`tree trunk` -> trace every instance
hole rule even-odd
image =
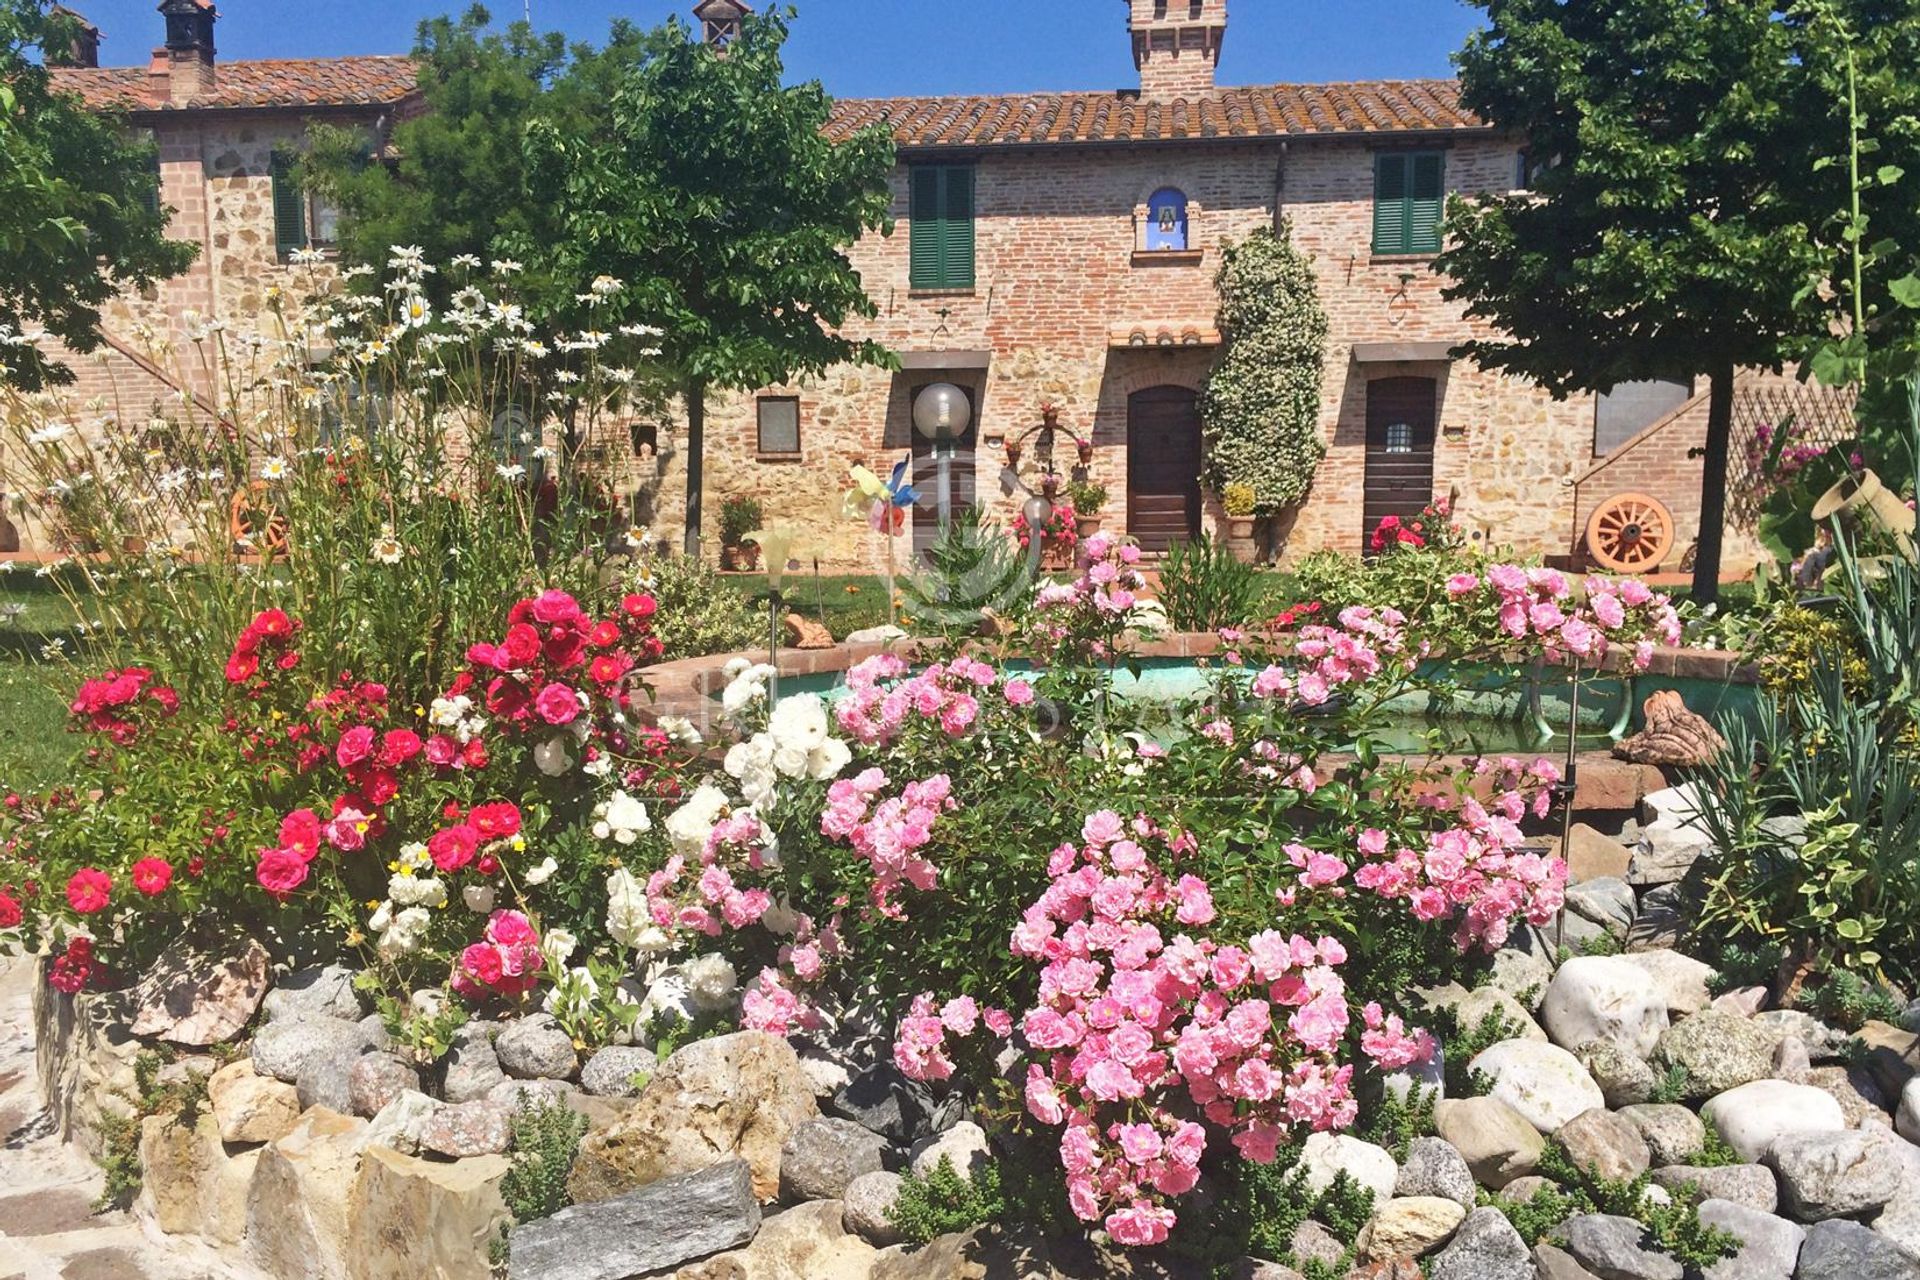
[[[683,552],[689,559],[699,560],[701,549],[704,444],[705,386],[699,379],[689,379],[684,392],[688,421],[686,445],[687,488],[686,495]]]
[[[1693,599],[1703,606],[1717,601],[1722,561],[1726,507],[1726,489],[1735,388],[1735,370],[1730,362],[1712,371],[1711,380],[1708,425],[1703,464],[1699,531],[1694,570]]]

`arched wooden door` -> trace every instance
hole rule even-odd
[[[1376,378],[1367,383],[1367,417],[1362,546],[1370,550],[1371,537],[1385,516],[1397,516],[1404,522],[1419,514],[1432,501],[1433,487],[1438,385],[1436,379],[1417,377]]]
[[[1128,531],[1145,551],[1163,552],[1177,540],[1196,537],[1201,527],[1200,473],[1202,458],[1201,427],[1197,392],[1185,387],[1161,386],[1137,392],[1128,399],[1128,476],[1127,509]]]

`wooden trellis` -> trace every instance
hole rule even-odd
[[[1743,384],[1736,391],[1728,476],[1728,519],[1743,529],[1753,529],[1771,489],[1763,470],[1766,450],[1758,444],[1760,427],[1769,427],[1777,431],[1791,425],[1795,442],[1825,448],[1851,440],[1855,434],[1854,406],[1857,400],[1856,388],[1831,388],[1812,383]]]

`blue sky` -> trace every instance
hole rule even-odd
[[[1134,84],[1122,0],[800,0],[788,64],[797,78],[817,77],[839,96],[1114,88]],[[1449,55],[1476,24],[1479,13],[1461,0],[1234,0],[1221,80],[1227,84],[1449,75]],[[406,52],[420,18],[465,7],[468,0],[221,0],[217,42],[222,57],[246,58]],[[597,42],[617,15],[647,26],[689,9],[693,0],[531,0],[535,25]],[[104,30],[103,62],[113,65],[143,64],[162,33],[155,0],[66,0]],[[502,22],[520,17],[522,0],[498,0],[487,5]]]

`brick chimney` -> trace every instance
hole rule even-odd
[[[742,17],[752,12],[751,5],[744,0],[701,0],[693,9],[693,15],[700,24],[704,41],[717,49],[723,49],[739,36]]]
[[[161,0],[158,9],[166,21],[166,44],[155,51],[149,71],[150,97],[177,106],[187,105],[196,98],[213,90],[215,83],[214,25],[218,15],[211,0]]]
[[[1136,66],[1140,72],[1142,96],[1149,99],[1191,97],[1211,92],[1215,88],[1217,66],[1227,26],[1227,0],[1127,0],[1130,9],[1129,26]]]
[[[83,15],[63,5],[54,4],[49,15],[64,25],[64,31],[71,33],[71,39],[64,48],[47,48],[46,57],[49,65],[81,68],[97,68],[99,64],[99,47],[102,37],[100,29],[85,19]]]

